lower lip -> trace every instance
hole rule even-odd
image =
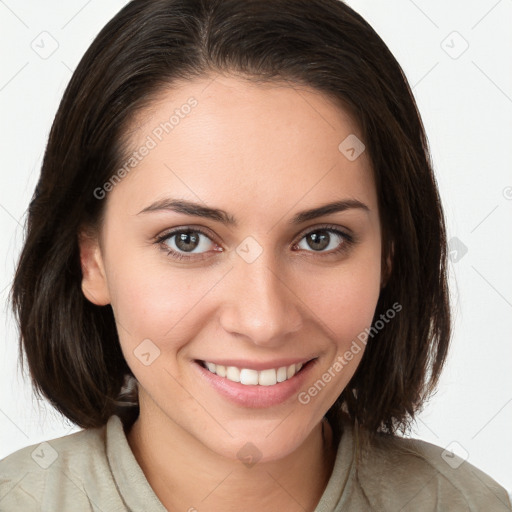
[[[265,408],[283,403],[297,393],[303,386],[311,371],[316,362],[316,359],[310,361],[303,366],[300,371],[291,378],[271,386],[253,385],[245,385],[238,382],[234,382],[219,376],[211,372],[202,366],[197,360],[192,363],[202,378],[206,380],[215,390],[232,402],[240,406],[255,408]]]

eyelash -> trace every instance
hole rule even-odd
[[[156,237],[154,243],[159,245],[163,251],[173,258],[179,260],[201,260],[205,258],[206,253],[201,253],[198,255],[188,255],[171,249],[164,243],[177,234],[186,233],[200,233],[212,241],[210,235],[204,230],[198,227],[184,227],[168,232]],[[346,233],[335,226],[330,225],[319,226],[300,235],[299,241],[294,244],[295,245],[308,235],[320,231],[325,231],[340,236],[343,240],[338,248],[325,253],[321,252],[316,252],[316,254],[330,256],[346,252],[356,243],[355,237]],[[316,251],[305,251],[314,253]]]

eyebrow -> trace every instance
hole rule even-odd
[[[183,214],[205,218],[230,226],[237,226],[237,219],[222,209],[206,207],[197,203],[181,199],[177,199],[165,198],[157,201],[140,211],[137,215],[144,213],[159,211],[172,211]],[[365,204],[358,200],[352,199],[346,199],[332,202],[315,208],[301,211],[291,218],[288,224],[293,225],[298,225],[307,221],[315,219],[322,216],[351,209],[361,209],[368,212],[370,211],[369,207]]]

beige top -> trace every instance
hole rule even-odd
[[[120,417],[113,415],[102,428],[84,430],[39,444],[22,448],[0,461],[0,512],[71,512],[75,511],[108,512],[142,511],[147,512],[166,512],[146,479],[131,450]],[[442,448],[423,441],[396,437],[379,439],[369,452],[356,475],[354,461],[354,429],[347,423],[340,441],[332,474],[325,490],[314,512],[378,511],[451,512],[467,511],[502,512],[511,511],[512,507],[505,489],[484,473],[469,463],[443,452]]]

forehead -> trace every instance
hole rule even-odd
[[[183,83],[161,93],[150,106],[139,113],[126,134],[129,148],[123,163],[128,171],[112,193],[111,204],[118,204],[134,213],[156,199],[171,196],[213,203],[251,214],[246,201],[257,199],[260,213],[290,208],[299,201],[303,207],[316,206],[319,198],[326,201],[344,198],[357,198],[376,208],[376,195],[370,161],[364,150],[357,159],[347,158],[346,147],[363,138],[358,125],[350,114],[327,96],[313,89],[289,83],[256,84],[240,78],[214,75],[210,77]]]

